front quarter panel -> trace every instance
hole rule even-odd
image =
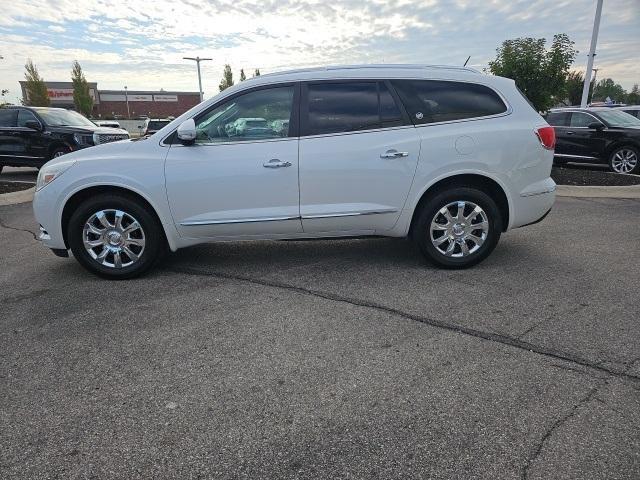
[[[111,186],[123,188],[139,194],[150,204],[157,214],[162,224],[171,250],[177,250],[176,240],[177,234],[170,212],[165,191],[164,162],[168,149],[159,146],[154,142],[142,141],[136,142],[124,141],[91,148],[83,151],[61,157],[65,160],[76,159],[75,164],[51,183],[35,194],[33,203],[36,219],[47,231],[50,238],[45,240],[45,244],[51,248],[66,249],[62,233],[62,215],[64,207],[70,198],[79,191],[96,186]],[[46,165],[54,168],[56,162],[52,160]]]

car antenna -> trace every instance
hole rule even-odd
[[[464,61],[463,67],[466,67],[467,64],[470,59],[470,56],[468,56],[468,57],[465,62]]]

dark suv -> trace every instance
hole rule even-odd
[[[640,119],[619,110],[606,107],[595,107],[587,109],[577,108],[553,109],[546,117],[547,122],[555,128],[556,136],[556,142],[554,163],[559,164],[570,162],[608,164],[612,171],[619,173],[640,173]]]
[[[73,111],[57,108],[11,106],[0,108],[0,172],[4,166],[21,166],[40,167],[51,159],[76,150],[99,144],[128,139],[129,135],[126,130],[98,126],[78,113]]]

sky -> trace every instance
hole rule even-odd
[[[159,90],[198,91],[195,63],[181,59],[185,56],[211,57],[214,61],[202,63],[203,88],[206,97],[216,95],[224,64],[230,63],[236,80],[242,67],[248,75],[257,67],[263,73],[307,66],[372,63],[417,63],[461,65],[470,54],[469,66],[484,69],[503,40],[520,37],[552,38],[555,33],[567,33],[579,51],[573,68],[584,72],[597,0],[335,0],[160,0],[146,1],[72,0],[3,0],[0,12],[0,70],[0,88],[9,90],[7,100],[18,104],[21,93],[17,82],[23,79],[25,61],[31,57],[46,81],[69,81],[72,60],[81,62],[88,81],[98,82],[98,89]],[[595,63],[599,78],[610,77],[627,89],[640,82],[640,0],[605,0]]]

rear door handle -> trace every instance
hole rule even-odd
[[[282,161],[278,159],[272,159],[262,165],[266,168],[278,168],[289,167],[292,165],[291,162],[286,161]]]
[[[406,152],[398,151],[394,149],[389,149],[384,153],[380,155],[380,158],[385,159],[390,159],[407,157],[409,154],[409,152]]]
[[[568,135],[572,135],[576,132],[572,131],[567,131],[566,134]]]

